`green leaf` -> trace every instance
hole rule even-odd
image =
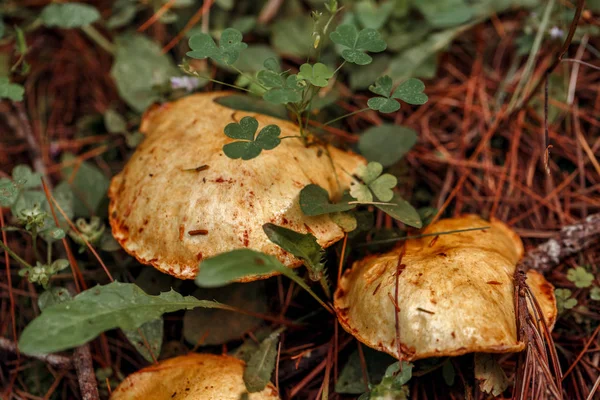
[[[194,346],[201,343],[202,346],[219,345],[242,338],[246,332],[252,331],[263,323],[262,319],[244,314],[234,313],[219,309],[196,309],[186,311],[183,318],[183,335],[187,342]],[[268,310],[268,302],[265,290],[265,282],[261,281],[244,283],[234,283],[223,287],[198,289],[193,295],[199,299],[214,300],[218,302],[226,302],[230,306],[240,308],[256,314],[265,314]]]
[[[455,381],[455,377],[456,375],[454,367],[451,361],[448,359],[443,365],[442,369],[442,373],[445,383],[449,386],[453,386]]]
[[[404,386],[411,378],[413,365],[409,363],[402,361],[402,370],[400,370],[400,361],[397,361],[388,367],[382,380],[379,384],[372,387],[370,394],[369,399],[394,399],[396,400],[407,399],[408,392],[408,388]]]
[[[358,32],[355,26],[350,24],[344,24],[337,27],[335,31],[330,33],[330,39],[335,43],[343,47],[341,55],[346,61],[360,65],[365,65],[371,63],[373,59],[365,52],[380,52],[385,50],[387,46],[377,31],[373,29],[366,28]]]
[[[44,231],[43,234],[52,240],[60,240],[64,238],[66,234],[64,230],[55,226]]]
[[[8,99],[12,101],[22,101],[25,90],[20,84],[10,83],[8,77],[0,77],[0,99]]]
[[[160,317],[154,320],[146,322],[136,329],[123,331],[129,341],[135,348],[148,362],[152,362],[159,357],[163,341],[164,327],[163,317]]]
[[[183,309],[189,309],[197,307],[214,308],[227,308],[227,306],[215,302],[197,299],[190,296],[183,297],[175,291],[165,292],[157,296],[151,296],[147,294],[134,284],[113,282],[107,285],[99,286],[83,291],[69,302],[53,305],[48,307],[24,329],[19,340],[19,349],[26,354],[45,354],[60,351],[79,346],[93,339],[101,333],[110,329],[119,328],[126,330],[138,329],[144,323],[158,319],[162,314]]]
[[[283,249],[304,261],[309,270],[310,274],[312,280],[316,281],[320,279],[323,273],[325,267],[323,261],[325,251],[318,243],[315,236],[311,233],[303,234],[271,223],[263,224],[263,229],[270,241],[276,244]]]
[[[82,27],[93,23],[100,19],[100,14],[96,8],[90,5],[76,2],[72,2],[70,3],[52,3],[46,6],[42,11],[40,17],[44,25],[48,27],[54,27],[65,28],[65,29]]]
[[[54,305],[66,302],[72,299],[72,296],[66,288],[58,287],[51,287],[43,292],[38,298],[38,306],[41,312],[47,308]]]
[[[386,124],[375,126],[368,129],[361,135],[358,145],[360,152],[364,156],[370,161],[375,161],[379,163],[384,167],[388,167],[399,161],[415,144],[417,140],[417,135],[415,131],[409,128],[401,126]]]
[[[273,104],[252,96],[237,94],[231,95],[216,98],[215,101],[219,104],[228,107],[232,109],[265,114],[281,119],[287,119],[288,115],[284,106]]]
[[[127,34],[116,37],[116,44],[115,59],[111,71],[111,75],[115,81],[119,94],[128,105],[138,112],[144,111],[148,106],[161,99],[160,95],[154,88],[166,84],[172,76],[179,76],[180,72],[167,54],[162,54],[161,46],[144,35],[136,34]]]
[[[336,213],[331,213],[330,216],[331,220],[335,223],[345,232],[351,232],[357,229],[358,225],[358,221],[351,213],[345,212],[340,212]]]
[[[399,194],[394,194],[394,196],[389,203],[391,205],[377,205],[375,206],[395,219],[407,225],[417,228],[422,228],[422,223],[419,214],[413,206],[405,200]]]
[[[255,133],[258,128],[258,121],[253,117],[242,117],[240,123],[231,123],[226,126],[224,130],[225,134],[230,138],[244,140],[226,144],[223,148],[224,153],[230,158],[248,160],[256,157],[260,154],[262,150],[271,150],[278,146],[281,142],[279,136],[281,132],[280,128],[275,125],[269,125],[263,128],[255,138]]]
[[[364,184],[359,182],[352,182],[350,192],[350,194],[360,202],[373,202],[373,194],[380,201],[388,202],[393,198],[393,189],[397,183],[397,178],[390,174],[381,174],[383,169],[382,165],[376,162],[370,162],[365,166],[358,167],[356,173],[361,179]]]
[[[300,65],[300,71],[297,76],[301,79],[305,79],[313,85],[319,87],[325,87],[328,85],[328,81],[333,75],[333,71],[326,65],[321,63],[317,63],[313,65],[307,63]]]
[[[0,178],[0,207],[10,207],[16,202],[19,195],[19,189],[15,183],[11,180],[7,178]]]
[[[2,18],[0,18],[0,38],[1,40],[4,36],[5,32],[5,26],[4,22]]]
[[[103,118],[104,120],[104,124],[108,132],[113,133],[127,133],[127,122],[124,117],[112,109],[108,109],[104,114]]]
[[[359,66],[349,65],[349,79],[350,87],[355,90],[362,89],[366,89],[379,77],[386,71],[391,59],[387,54],[380,54],[373,57],[373,62],[366,66]]]
[[[275,366],[277,354],[277,346],[279,339],[279,332],[275,332],[261,342],[261,343],[257,351],[252,355],[247,363],[243,376],[244,382],[247,390],[251,393],[262,391],[270,381]]]
[[[577,305],[577,299],[571,298],[572,294],[572,290],[561,288],[557,288],[554,292],[557,303],[557,307],[559,314],[564,312],[567,309],[571,309]]]
[[[62,158],[62,164],[67,166],[62,169],[62,175],[74,194],[74,215],[81,217],[87,217],[97,213],[100,207],[105,200],[110,181],[99,168],[88,162],[84,161],[80,163],[72,162],[77,158],[71,154],[64,154]],[[77,170],[74,166],[78,166]]]
[[[424,16],[429,24],[436,28],[447,28],[462,24],[474,17],[471,5],[466,3],[464,0],[442,0],[444,1],[431,2],[423,1],[414,3],[414,5]]]
[[[295,15],[288,18],[279,19],[273,24],[271,40],[272,45],[279,54],[293,56],[303,58],[310,56],[312,48],[312,42],[311,38],[313,30],[313,21],[309,16],[303,15]]]
[[[332,204],[329,199],[329,195],[327,191],[321,187],[315,184],[309,184],[302,189],[299,196],[300,207],[305,215],[310,216],[315,216],[337,212],[349,211],[357,206],[349,204],[347,202],[343,202],[336,204]]]
[[[497,360],[497,355],[482,353],[475,353],[474,359],[475,361],[475,379],[479,381],[479,386],[482,391],[496,397],[501,395],[505,391],[508,386],[509,381]]]
[[[34,173],[28,165],[21,164],[14,167],[12,171],[12,177],[15,183],[25,189],[37,188],[41,186],[41,179],[42,175],[39,173]]]
[[[362,366],[358,351],[354,351],[350,356],[341,371],[335,389],[336,393],[347,394],[361,394],[369,389],[365,386],[362,369]],[[370,384],[376,384],[380,382],[384,376],[388,366],[396,360],[385,353],[363,346],[363,352]]]
[[[231,28],[227,28],[222,33],[219,42],[219,46],[216,45],[214,40],[209,34],[203,33],[196,34],[189,39],[189,47],[193,50],[186,53],[188,57],[200,59],[210,58],[217,62],[231,65],[235,63],[239,56],[241,51],[247,48],[247,44],[242,41],[243,35],[235,29]]]
[[[371,0],[362,0],[355,5],[355,13],[356,17],[363,27],[377,30],[383,27],[386,22],[389,18],[396,5],[396,0],[389,0],[378,4]]]
[[[274,87],[264,93],[263,98],[267,101],[278,104],[296,103],[302,101],[303,80],[298,80],[298,75],[289,75],[284,81],[283,86],[278,87]],[[268,82],[275,83],[274,77],[269,73],[269,77],[273,78]]]
[[[262,70],[257,73],[257,78],[261,84],[267,88],[281,88],[284,86],[285,82],[284,78],[278,73],[274,71],[270,70]]]
[[[116,3],[113,7],[113,12],[107,22],[106,27],[111,30],[126,26],[133,21],[138,10],[137,6],[133,3],[129,3],[115,9]]]
[[[411,78],[406,81],[401,83],[393,92],[392,97],[405,101],[407,103],[415,105],[421,105],[426,103],[429,97],[423,93],[425,86],[423,82],[415,78]]]
[[[586,288],[591,286],[595,278],[593,274],[589,273],[584,267],[580,266],[574,268],[570,268],[567,272],[567,279],[574,283],[577,288]]]
[[[392,189],[396,186],[398,182],[396,177],[390,174],[384,174],[379,176],[376,180],[369,184],[369,187],[375,196],[380,200],[386,202],[392,200],[394,194]]]
[[[596,301],[600,301],[600,287],[596,287],[598,286],[594,287],[590,290],[590,297],[591,299]]]
[[[275,72],[279,72],[281,68],[280,65],[280,61],[279,63],[278,57],[271,57],[264,60],[263,65],[267,70]]]
[[[242,52],[240,52],[239,58],[233,64],[233,66],[242,71],[252,73],[262,70],[265,60],[272,60],[279,65],[279,57],[268,45],[250,45]]]

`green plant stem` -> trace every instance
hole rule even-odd
[[[7,246],[2,242],[0,242],[0,248],[1,248],[11,256],[14,260],[18,262],[22,265],[27,268],[33,268],[32,266],[19,256],[15,253]]]
[[[32,244],[35,256],[37,261],[42,262],[43,259],[40,254],[37,247],[37,240],[38,236],[37,232],[32,232],[31,234],[32,240]]]
[[[353,115],[358,114],[362,112],[370,110],[371,109],[367,107],[341,116],[332,120],[329,121],[323,124],[323,126],[326,126],[345,118],[349,117]]]
[[[334,75],[345,65],[346,61],[344,60],[336,69],[333,74]]]
[[[199,78],[203,79],[226,86],[234,88],[243,91],[247,91],[245,92],[251,93],[251,90],[242,87],[236,86],[238,85],[231,84],[214,79],[213,78],[203,77],[198,74],[192,74],[195,76]]]
[[[47,263],[49,266],[52,262],[52,244],[50,241],[47,245]]]
[[[257,79],[242,71],[238,68],[233,65],[229,65],[229,66],[241,75],[245,77],[253,83],[257,85],[264,90],[269,90],[265,86],[260,83]]]
[[[98,31],[91,25],[86,25],[81,27],[82,31],[91,39],[102,48],[106,51],[111,54],[115,54],[115,47],[113,43],[108,40]]]

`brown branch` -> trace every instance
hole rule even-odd
[[[73,364],[71,358],[64,356],[55,354],[39,355],[26,355],[21,353],[22,356],[26,356],[30,358],[36,359],[47,363],[53,367],[59,369],[73,369]],[[16,343],[4,337],[0,337],[0,350],[14,354],[18,354],[18,349]]]
[[[75,349],[73,356],[73,362],[76,371],[81,394],[83,400],[100,400],[96,378],[94,372],[89,344],[86,344]]]
[[[545,273],[558,266],[561,260],[577,253],[589,247],[600,239],[600,213],[590,215],[584,219],[572,225],[568,225],[563,227],[556,237],[551,239],[528,252],[524,259],[520,263],[525,270],[533,269]]]

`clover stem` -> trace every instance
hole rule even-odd
[[[34,251],[34,255],[35,255],[37,261],[42,262],[42,258],[43,259],[40,254],[37,247],[37,240],[38,236],[37,232],[33,232],[31,233],[32,241],[32,246]]]
[[[329,121],[323,124],[323,126],[326,126],[331,124],[342,119],[349,117],[353,115],[366,111],[371,109],[367,107],[341,116],[332,120]]]
[[[292,138],[296,138],[299,139],[304,140],[304,137],[297,135],[293,135],[291,136],[286,136],[278,138],[280,139],[280,140]]]
[[[233,65],[230,65],[231,69],[232,68],[241,75],[247,78],[247,79],[261,87],[263,90],[267,90],[267,88],[258,81],[258,80],[251,76],[246,73],[245,73],[238,68]]]
[[[209,81],[233,88],[251,93],[251,90],[242,87],[236,86],[238,85],[231,84],[224,82],[211,78],[199,76],[199,75],[196,74],[194,75],[202,79],[206,79]]]
[[[1,248],[11,256],[14,260],[18,262],[22,265],[27,268],[33,268],[30,264],[20,257],[15,253],[7,246],[4,243],[0,242],[0,248]]]
[[[111,54],[115,54],[115,45],[108,40],[98,31],[91,25],[86,25],[81,27],[82,31],[91,39],[102,48],[106,51]]]
[[[333,73],[334,76],[345,64],[346,63],[345,59],[342,63],[342,64],[339,65]]]

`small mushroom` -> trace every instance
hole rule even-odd
[[[316,144],[307,146],[297,138],[284,138],[279,146],[250,160],[230,159],[223,153],[222,146],[233,141],[224,134],[224,126],[248,116],[256,117],[260,129],[269,124],[277,124],[281,129],[280,137],[300,135],[298,127],[292,123],[265,115],[233,110],[214,101],[228,93],[219,92],[193,95],[149,110],[143,118],[141,130],[146,136],[121,173],[113,178],[109,191],[110,202],[109,216],[114,236],[124,249],[140,261],[182,279],[191,279],[197,276],[199,261],[233,249],[249,248],[275,256],[288,267],[299,267],[303,262],[269,241],[262,228],[264,223],[273,223],[303,233],[312,232],[321,246],[327,247],[343,238],[344,232],[328,215],[309,217],[302,214],[298,200],[301,189],[312,183],[324,188],[335,198],[348,188],[358,166],[366,164],[364,159],[355,154]]]
[[[406,241],[403,257],[401,246],[386,254],[369,256],[353,265],[343,276],[335,294],[334,303],[341,325],[359,340],[371,347],[409,361],[428,357],[455,356],[473,352],[494,353],[518,352],[524,349],[525,344],[517,339],[515,312],[513,275],[518,261],[525,252],[519,236],[503,223],[495,220],[488,222],[475,215],[468,215],[439,221],[427,227],[422,233],[434,235]],[[527,282],[540,305],[547,324],[551,328],[556,320],[557,308],[552,285],[536,272],[528,271]],[[435,236],[436,232],[481,228],[485,229]],[[397,271],[397,308],[396,312],[396,275]],[[398,333],[400,343],[395,342]]]
[[[221,355],[190,353],[190,354],[165,360],[129,375],[113,392],[110,399],[115,400],[239,400],[243,394],[247,392],[243,379],[244,362],[234,357]],[[278,391],[270,382],[265,389],[260,392],[249,394],[248,400],[279,400]]]

